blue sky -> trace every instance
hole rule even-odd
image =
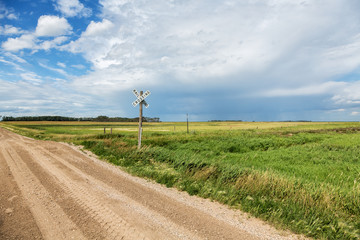
[[[300,120],[329,121],[358,121],[360,117],[360,0],[321,0],[317,1],[303,0],[197,0],[147,0],[0,0],[0,116],[24,116],[53,115],[80,117],[95,117],[99,115],[136,117],[139,111],[130,104],[136,99],[131,90],[150,90],[151,94],[146,100],[151,106],[143,111],[145,116],[158,117],[164,121],[184,121],[188,112],[192,121],[222,120],[267,121]]]

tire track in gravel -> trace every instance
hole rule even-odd
[[[74,147],[66,144],[47,141],[39,141],[20,136],[0,128],[0,160],[7,164],[23,196],[26,207],[30,209],[36,224],[39,228],[44,239],[250,239],[299,239],[298,236],[278,231],[258,220],[248,218],[238,211],[231,210],[224,206],[158,185],[145,180],[133,177],[123,172],[117,167],[87,155]]]
[[[84,234],[87,239],[105,239],[105,235],[103,234],[102,229],[99,223],[94,220],[81,206],[81,205],[72,198],[71,198],[67,192],[65,192],[57,180],[53,175],[46,172],[43,168],[39,167],[38,159],[34,160],[32,156],[26,151],[22,149],[15,149],[24,161],[27,166],[31,171],[39,180],[43,186],[51,196],[52,200],[56,202],[63,210],[69,217],[79,228]],[[12,143],[12,145],[16,145],[16,143]]]
[[[56,166],[55,158],[52,158],[40,153],[33,149],[29,150],[24,150],[23,146],[22,146],[17,143],[13,143],[14,147],[21,155],[25,159],[33,159],[32,156],[36,156],[36,162],[33,161],[28,163],[28,166],[32,166],[34,169],[39,168],[44,170],[54,178],[64,193],[65,193],[77,203],[78,207],[86,211],[87,214],[93,219],[100,224],[101,232],[103,232],[105,238],[112,239],[146,239],[146,237],[144,236],[125,221],[108,208],[104,202],[100,202],[96,197],[96,195],[87,188],[78,183],[81,179],[80,177],[72,178],[65,173],[62,169]]]
[[[32,173],[28,168],[23,160],[9,143],[3,143],[1,147],[1,153],[4,157],[24,197],[28,202],[29,207],[42,234],[45,239],[86,239],[77,228],[75,224],[66,216],[62,210],[51,197],[41,183]]]
[[[0,152],[0,174],[1,178],[0,183],[0,239],[4,240],[11,239],[32,239],[42,239],[41,233],[33,217],[31,212],[24,199],[19,188],[14,180],[10,169],[1,151]],[[22,221],[18,221],[19,218]],[[1,139],[1,133],[0,136]]]

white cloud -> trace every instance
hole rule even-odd
[[[351,116],[355,116],[360,114],[360,112],[354,111],[352,113],[351,111]]]
[[[57,47],[63,43],[68,40],[68,37],[62,36],[57,37],[51,40],[43,41],[38,40],[33,34],[25,34],[20,37],[16,38],[10,38],[2,44],[2,47],[7,51],[17,51],[22,49],[26,49],[39,50],[39,49],[46,50]]]
[[[8,19],[13,20],[17,20],[18,18],[15,14],[11,13],[12,14],[8,14],[7,17]]]
[[[42,83],[43,81],[40,76],[39,76],[35,73],[31,72],[27,72],[25,73],[21,73],[20,75],[23,80],[31,82],[33,84],[38,85]]]
[[[78,77],[72,82],[72,86],[76,89],[90,93],[96,95],[107,95],[119,90],[131,91],[135,84],[142,86],[150,85],[148,81],[147,83],[145,76],[149,79],[153,79],[152,73],[145,69],[133,69],[133,71],[126,71],[122,73],[118,72],[115,66],[109,69],[100,69],[95,72],[91,74]]]
[[[248,81],[242,77],[251,74],[272,77],[274,81],[287,87],[301,88],[304,80],[307,87],[317,80],[317,84],[324,83],[324,77],[335,76],[332,71],[334,63],[345,59],[341,58],[331,61],[327,55],[331,49],[350,44],[346,39],[355,36],[351,24],[354,18],[346,16],[352,11],[350,4],[346,6],[335,1],[331,1],[325,6],[321,3],[293,1],[246,1],[242,3],[231,1],[224,3],[223,1],[169,2],[162,4],[151,2],[144,2],[101,0],[99,4],[103,5],[102,16],[111,20],[112,24],[106,20],[98,23],[92,22],[78,40],[68,45],[70,52],[81,53],[99,69],[109,68],[113,65],[118,65],[121,72],[129,70],[145,68],[155,74],[171,74],[173,79],[194,84],[233,78],[238,75],[236,82]],[[340,64],[338,73],[359,66],[358,54],[351,54],[351,64]],[[333,29],[341,29],[335,35]],[[260,77],[251,81],[263,81]],[[104,30],[111,29],[103,34],[99,33]],[[233,84],[235,80],[227,83]]]
[[[359,34],[350,37],[344,40],[344,44],[326,49],[321,57],[322,60],[318,66],[317,66],[319,71],[325,71],[331,73],[332,75],[339,74],[343,74],[353,70],[360,66],[360,32]]]
[[[100,69],[109,67],[109,66],[114,64],[118,64],[118,62],[115,58],[111,58],[105,59],[107,53],[111,50],[113,46],[123,41],[115,35],[113,37],[114,31],[117,32],[113,23],[106,19],[103,19],[102,22],[95,22],[91,21],[86,30],[82,33],[80,38],[63,47],[63,49],[67,50],[74,53],[83,53],[87,59],[89,59],[95,66],[95,67]]]
[[[84,5],[77,0],[57,0],[56,3],[55,8],[63,14],[68,17],[73,17],[77,16],[82,17],[87,17],[91,16],[92,12],[93,11],[89,8],[84,7]]]
[[[2,43],[2,48],[7,51],[17,51],[23,49],[31,49],[35,51],[40,49],[44,50],[48,50],[52,48],[55,48],[67,41],[68,37],[62,35],[70,34],[72,29],[71,25],[67,21],[65,18],[60,18],[56,16],[47,15],[43,15],[38,19],[38,23],[36,29],[34,33],[26,33],[19,37],[15,38],[8,38],[7,41]],[[7,25],[6,24],[5,28],[0,28],[0,33],[2,32],[8,34],[17,34],[25,32],[17,28]],[[56,37],[51,40],[41,40],[41,37]]]
[[[350,106],[360,106],[360,79],[359,81],[346,83],[344,87],[338,89],[336,93],[332,98],[332,99],[337,105]]]
[[[341,108],[342,109],[337,109],[331,111],[335,112],[345,112],[345,109]]]
[[[74,53],[82,53],[86,60],[93,64],[93,69],[88,74],[75,79],[73,85],[77,90],[101,95],[105,93],[130,91],[133,87],[149,88],[164,92],[176,92],[202,98],[209,92],[222,96],[233,94],[236,99],[242,97],[244,102],[246,97],[266,99],[267,107],[274,101],[267,97],[302,100],[296,106],[314,107],[309,102],[316,99],[316,109],[344,109],[349,113],[348,106],[359,101],[356,91],[349,90],[357,84],[347,82],[341,75],[360,70],[360,25],[358,21],[358,4],[354,2],[341,3],[335,0],[326,2],[302,1],[206,1],[168,1],[161,4],[153,1],[100,0],[102,22],[91,22],[80,38],[72,42],[63,48]],[[221,97],[210,111],[222,110],[227,104]],[[206,98],[204,105],[212,99]]]
[[[17,28],[13,26],[9,25],[5,25],[4,27],[0,26],[0,35],[16,35],[24,33],[24,31],[19,28]]]
[[[82,37],[96,37],[100,36],[105,33],[106,33],[113,27],[113,23],[110,21],[106,19],[105,19],[101,22],[97,22],[91,21],[86,30],[82,35]]]
[[[6,50],[7,51],[16,51],[27,48],[31,48],[35,47],[35,37],[31,34],[25,34],[21,36],[16,38],[10,38],[6,41],[2,43],[2,48]]]
[[[27,61],[22,58],[21,58],[16,55],[9,52],[5,52],[7,53],[4,53],[4,55],[20,63],[27,63]]]
[[[0,62],[3,63],[8,64],[6,65],[11,65],[16,68],[20,67],[19,66],[19,65],[13,62],[6,60],[2,57],[0,57]]]
[[[87,116],[88,113],[83,112],[93,107],[88,103],[91,101],[89,97],[85,95],[81,95],[74,93],[63,84],[59,85],[58,82],[49,83],[45,81],[42,82],[41,77],[33,73],[30,72],[23,75],[26,79],[15,82],[9,82],[0,78],[0,95],[2,99],[0,106],[0,115],[7,116],[42,115],[50,115],[81,116]]]
[[[57,37],[52,40],[44,41],[35,48],[39,49],[48,50],[52,48],[54,48],[60,45],[66,41],[68,40],[68,38],[64,36],[61,36]]]
[[[25,70],[23,69],[22,65],[23,67],[23,64],[21,64],[21,67],[19,64],[12,61],[6,60],[2,57],[0,57],[0,62],[11,66],[16,70],[20,72]],[[16,61],[20,61],[19,60],[15,60],[14,58],[10,57],[11,58]],[[3,54],[6,56],[7,56],[8,53]],[[7,73],[8,75],[10,74],[11,76],[11,73]],[[14,56],[16,57],[15,54]],[[19,62],[21,63],[23,62]]]
[[[71,67],[76,68],[81,70],[86,68],[84,65],[80,64],[75,64],[77,65],[71,65]]]
[[[270,97],[280,97],[297,96],[316,95],[327,94],[331,94],[337,92],[339,88],[346,86],[346,82],[325,82],[325,83],[314,85],[305,86],[297,88],[279,89],[272,89],[264,91],[265,92],[258,93],[259,96]]]
[[[40,66],[44,68],[49,70],[54,71],[61,74],[65,76],[69,76],[68,75],[63,69],[54,68],[46,65],[42,63],[39,63]]]
[[[66,68],[66,64],[62,62],[57,62],[57,64],[59,67]]]
[[[18,18],[16,14],[15,14],[13,9],[11,8],[6,8],[0,1],[0,19],[6,18],[10,20],[17,20]]]
[[[36,28],[35,35],[40,36],[57,36],[69,34],[71,32],[72,28],[65,18],[61,18],[56,16],[47,15],[43,15],[38,19],[38,23]]]

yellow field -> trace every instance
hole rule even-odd
[[[346,126],[357,126],[359,122],[280,122],[189,122],[189,132],[198,131],[202,132],[205,131],[233,130],[264,129],[294,128],[308,130],[317,129],[338,128]],[[57,122],[51,121],[28,121],[20,122],[13,121],[15,122],[0,122],[0,126],[10,128],[18,126],[22,127],[26,125],[49,127],[66,127],[70,130],[81,129],[90,133],[98,133],[103,132],[105,126],[108,133],[112,127],[113,133],[124,132],[134,132],[138,130],[138,122],[85,122],[61,121]],[[151,123],[143,122],[143,130],[150,132],[187,132],[187,122],[169,122]]]

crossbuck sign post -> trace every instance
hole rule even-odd
[[[142,126],[142,117],[143,107],[141,106],[145,105],[146,109],[149,106],[144,99],[150,95],[150,91],[147,90],[143,95],[143,91],[140,91],[140,95],[134,88],[133,92],[134,94],[137,98],[132,104],[135,108],[138,104],[139,106],[139,124],[138,141],[138,149],[142,148],[141,147]]]

